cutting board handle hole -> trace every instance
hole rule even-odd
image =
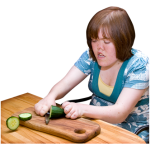
[[[74,132],[78,134],[82,134],[86,132],[86,130],[84,129],[75,129]]]

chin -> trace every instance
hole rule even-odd
[[[102,62],[98,62],[97,60],[98,65],[102,67],[106,67],[107,65]]]

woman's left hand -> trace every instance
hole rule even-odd
[[[83,114],[82,109],[80,104],[78,104],[71,102],[65,102],[62,104],[62,108],[63,108],[66,115],[66,119],[67,118],[75,119],[82,116]]]

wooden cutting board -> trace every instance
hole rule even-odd
[[[50,119],[49,123],[47,126],[45,123],[45,117],[38,116],[34,111],[34,107],[30,107],[26,109],[25,109],[14,114],[11,116],[14,116],[19,117],[17,116],[21,113],[31,113],[32,115],[32,116],[31,120],[25,121],[21,121],[20,119],[20,124],[29,128],[43,132],[57,136],[77,143],[82,143],[86,142],[99,134],[101,129],[99,125],[96,123],[89,120],[83,118],[79,118],[74,120],[65,118],[65,117],[60,118],[56,119]],[[19,131],[19,128],[18,129]]]

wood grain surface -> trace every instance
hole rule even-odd
[[[79,118],[74,120],[63,117],[55,119],[50,119],[49,123],[47,126],[45,122],[45,117],[38,116],[34,111],[34,107],[30,107],[26,109],[25,109],[14,114],[11,115],[14,116],[19,117],[19,114],[24,113],[30,113],[32,114],[32,118],[30,120],[26,121],[21,121],[20,119],[20,124],[29,128],[43,132],[50,134],[67,139],[74,142],[78,143],[82,143],[86,142],[96,136],[100,133],[100,128],[99,124],[83,118]]]
[[[73,142],[68,140],[60,137],[49,134],[31,129],[24,126],[20,125],[16,131],[11,131],[7,128],[6,123],[7,118],[8,118],[13,114],[29,107],[34,107],[34,106],[38,101],[42,99],[42,98],[29,93],[26,93],[21,95],[2,101],[1,102],[1,143],[4,144],[14,143],[17,144],[21,143],[32,144],[40,144],[44,143],[55,144],[70,144],[75,142]],[[101,129],[101,130],[100,134],[88,141],[84,143],[87,144],[119,144],[124,143],[128,144],[130,143],[145,144],[145,141],[138,136],[126,130],[111,124],[101,120],[88,119],[94,122],[95,122],[100,125]]]

